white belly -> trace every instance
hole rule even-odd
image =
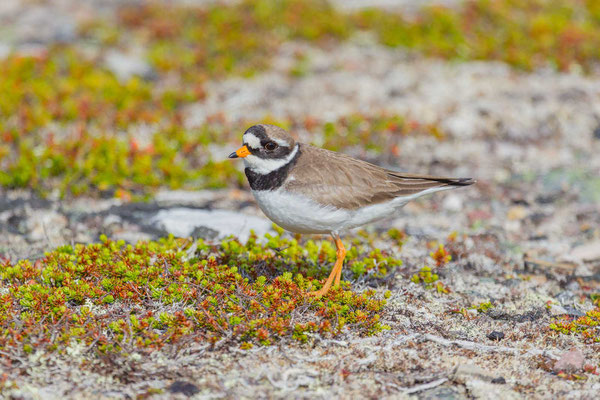
[[[289,231],[299,233],[323,233],[340,232],[373,222],[389,216],[409,201],[413,197],[397,198],[388,202],[373,205],[354,210],[340,209],[330,206],[324,206],[302,195],[294,194],[279,189],[274,191],[252,191],[262,211],[276,224]]]

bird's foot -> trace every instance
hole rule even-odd
[[[309,297],[319,298],[326,294],[328,291],[328,287],[325,291],[324,289],[326,288],[323,288],[317,291],[308,292],[306,295]]]
[[[340,284],[337,285],[333,284],[335,285],[324,286],[319,290],[306,293],[306,296],[318,298],[323,296],[327,294],[332,289],[336,289],[340,287]]]

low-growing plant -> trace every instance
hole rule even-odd
[[[380,321],[379,313],[386,302],[372,290],[356,293],[345,284],[317,300],[305,294],[320,287],[335,257],[335,251],[328,240],[319,244],[310,240],[303,248],[293,239],[267,235],[262,241],[252,235],[245,245],[232,238],[216,243],[169,238],[132,245],[101,237],[101,243],[60,247],[36,261],[22,260],[14,263],[5,259],[0,266],[0,354],[28,353],[37,348],[62,351],[74,341],[82,343],[97,352],[147,351],[169,345],[175,346],[191,342],[215,343],[224,340],[246,348],[256,345],[268,345],[283,339],[307,342],[315,335],[334,336],[348,331],[363,335],[372,335],[386,328]],[[377,253],[356,252],[349,257],[349,263],[364,262],[382,265],[388,262]]]
[[[447,252],[443,244],[439,244],[439,245],[438,249],[434,252],[430,252],[430,256],[434,261],[435,263],[437,268],[443,267],[445,265],[452,260],[452,256]]]
[[[480,313],[484,313],[494,307],[494,305],[489,301],[485,302],[483,302],[473,306],[471,308],[476,310]]]
[[[570,335],[579,335],[586,343],[596,343],[600,342],[600,307],[597,307],[587,312],[584,316],[575,319],[567,316],[560,317],[555,319],[550,323],[549,328],[553,331],[563,334]]]
[[[163,110],[163,126],[147,137],[147,143],[141,144],[135,136],[109,133],[116,128],[111,122],[106,122],[107,133],[97,135],[90,132],[98,128],[98,121],[83,122],[79,130],[71,134],[64,134],[59,138],[46,132],[41,121],[31,121],[31,130],[22,133],[14,126],[5,133],[5,141],[0,144],[0,185],[11,187],[29,187],[43,195],[57,188],[62,195],[101,194],[115,195],[126,199],[136,195],[145,195],[160,187],[197,189],[202,188],[222,188],[228,186],[242,186],[245,181],[244,173],[229,161],[213,161],[214,144],[230,143],[232,148],[239,144],[240,134],[251,122],[230,125],[219,122],[208,122],[200,128],[184,130],[176,119]],[[356,115],[344,117],[333,123],[337,130],[345,132],[344,141],[338,138],[327,143],[330,148],[343,148],[357,143],[383,151],[401,139],[401,135],[427,133],[427,131],[410,131],[408,125],[398,125],[399,117],[382,115],[374,117]],[[305,121],[276,121],[293,129],[304,128]],[[312,125],[309,131],[313,137],[317,137],[327,124]],[[349,126],[358,123],[363,127],[358,132]],[[373,136],[364,134],[364,128]],[[120,85],[115,81],[110,85]]]
[[[450,293],[450,288],[439,280],[439,276],[428,266],[424,266],[424,267],[420,269],[418,273],[412,276],[411,281],[417,284],[423,284],[426,289],[436,289],[438,293],[442,293],[445,294]]]

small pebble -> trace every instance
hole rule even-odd
[[[495,374],[477,365],[473,364],[459,364],[454,372],[453,379],[458,382],[463,383],[475,379],[491,382],[495,378]]]
[[[576,349],[573,349],[562,354],[560,359],[556,362],[553,369],[555,373],[564,372],[571,373],[582,369],[585,361],[585,357],[581,351]]]
[[[181,393],[184,395],[190,397],[200,392],[199,388],[195,385],[189,382],[181,381],[174,381],[168,388],[169,392],[174,394],[177,393]]]
[[[579,318],[585,316],[586,314],[579,310],[574,307],[570,306],[565,306],[564,308],[567,315],[572,318]]]
[[[502,332],[498,331],[493,331],[487,335],[488,339],[498,341],[504,338],[505,336],[506,335]]]
[[[550,314],[553,316],[565,315],[567,314],[567,310],[563,307],[557,304],[551,304],[549,310]]]

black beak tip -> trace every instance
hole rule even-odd
[[[231,159],[235,158],[238,158],[238,154],[237,156],[236,152],[232,152],[228,157],[229,158],[233,158]]]

